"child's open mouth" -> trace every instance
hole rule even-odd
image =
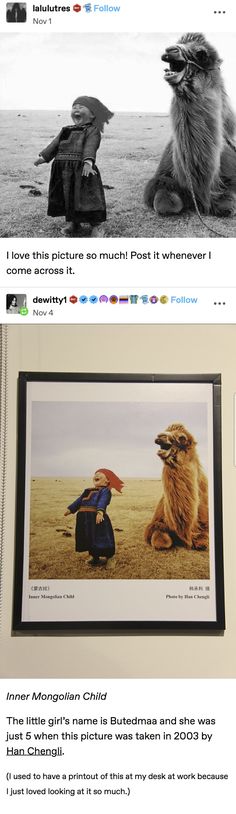
[[[179,48],[177,46],[170,48],[166,49],[165,53],[161,57],[162,61],[169,63],[169,68],[165,68],[164,76],[165,80],[172,84],[176,84],[180,83],[183,78],[185,74],[186,66],[186,62],[183,58],[182,54]]]

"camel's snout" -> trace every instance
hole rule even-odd
[[[166,49],[165,53],[162,55],[161,59],[166,63],[168,63],[169,67],[166,67],[164,73],[164,77],[166,81],[173,85],[180,83],[185,74],[186,65],[186,61],[185,57],[182,52],[182,50],[179,46],[175,45]]]
[[[162,433],[158,435],[155,440],[155,444],[159,445],[161,448],[162,449],[166,449],[166,450],[170,448],[172,442],[170,436],[166,433]]]
[[[182,49],[178,48],[180,47],[176,45],[167,48],[161,58],[163,60],[161,61],[169,62],[173,60],[183,62],[183,56]]]
[[[157,443],[160,448],[158,451],[157,456],[158,454],[160,458],[166,458],[168,454],[171,449],[171,439],[167,432],[163,432],[163,433],[159,433],[155,439],[155,443],[156,445]]]

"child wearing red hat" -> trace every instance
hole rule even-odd
[[[79,234],[81,223],[89,223],[95,236],[97,227],[106,220],[106,208],[104,192],[100,174],[96,165],[96,153],[101,141],[101,136],[104,126],[114,114],[95,97],[80,96],[73,102],[71,116],[74,124],[63,128],[53,141],[44,149],[40,153],[38,159],[34,162],[36,166],[54,159],[52,166],[49,188],[48,207],[47,214],[53,217],[58,217],[64,215],[68,224],[62,232],[67,235],[74,235]]]
[[[98,565],[102,564],[113,556],[115,552],[115,543],[112,525],[109,517],[106,512],[107,507],[112,499],[111,489],[114,488],[120,493],[124,484],[116,474],[111,470],[102,468],[96,471],[93,478],[93,487],[85,489],[83,493],[66,509],[65,516],[77,512],[75,536],[77,552],[88,551],[92,557],[91,562],[92,565]]]

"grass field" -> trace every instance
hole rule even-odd
[[[158,217],[155,213],[144,206],[143,197],[145,184],[154,174],[161,155],[170,135],[170,117],[153,114],[116,114],[105,131],[97,158],[97,162],[102,175],[107,204],[107,221],[105,227],[105,237],[163,237],[167,238],[180,237],[215,237],[201,223],[195,213],[187,212],[177,217]],[[34,161],[42,148],[46,146],[65,124],[70,123],[68,113],[52,111],[2,111],[1,116],[1,150],[3,165],[1,175],[1,237],[61,237],[61,230],[64,224],[64,218],[48,218],[46,214],[47,208],[47,193],[50,169],[48,165],[34,166]],[[207,223],[221,233],[223,237],[236,237],[236,216],[230,219],[206,218]]]
[[[181,546],[177,546],[168,551],[156,551],[144,543],[144,529],[150,521],[157,502],[161,495],[162,486],[160,481],[152,480],[126,479],[126,486],[121,496],[114,492],[108,512],[114,529],[116,546],[116,554],[106,565],[99,568],[92,568],[89,562],[90,557],[87,552],[80,554],[75,552],[74,530],[75,526],[75,515],[63,516],[68,504],[79,495],[88,484],[87,480],[74,478],[55,479],[51,478],[37,478],[32,481],[31,502],[30,565],[29,575],[31,579],[95,579],[99,578],[114,579],[181,579],[196,580],[209,578],[209,551],[187,550]]]

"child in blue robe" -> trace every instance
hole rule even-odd
[[[78,552],[88,551],[92,557],[91,564],[96,565],[102,564],[101,558],[108,560],[115,555],[115,544],[113,528],[109,517],[106,512],[107,507],[111,500],[112,494],[110,489],[114,487],[120,493],[124,484],[115,473],[107,469],[100,469],[95,472],[93,479],[93,487],[85,489],[83,493],[72,503],[67,508],[65,515],[77,513],[75,534],[76,550]]]

